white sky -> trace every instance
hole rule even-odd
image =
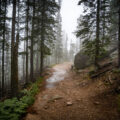
[[[83,9],[82,6],[78,6],[78,1],[80,0],[62,0],[61,12],[62,20],[62,27],[63,29],[68,35],[69,40],[71,41],[71,38],[75,43],[76,39],[76,38],[74,34],[72,33],[75,32],[77,25],[77,20],[82,13],[83,13]]]

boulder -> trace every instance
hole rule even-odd
[[[83,69],[88,66],[90,65],[89,58],[90,57],[86,55],[81,51],[79,52],[75,55],[74,64],[74,65],[77,70],[82,69]]]
[[[90,61],[90,57],[83,52],[83,50],[82,50],[75,55],[74,63],[74,67],[78,70],[83,69],[90,65],[91,64],[92,64]],[[114,57],[114,53],[116,56],[117,47],[115,47],[107,51],[106,52],[101,58],[100,57],[98,61],[100,65],[101,61],[105,60],[106,59],[110,59],[113,55]]]

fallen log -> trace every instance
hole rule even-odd
[[[93,71],[95,72],[91,74],[90,77],[93,78],[99,77],[100,75],[104,74],[109,71],[110,71],[114,70],[112,69],[116,67],[115,63],[114,66],[112,62],[109,63],[104,65],[97,71]]]
[[[105,71],[98,72],[90,76],[91,78],[95,78],[100,76],[100,75],[104,74],[109,71],[113,71],[112,70],[114,67],[111,68],[103,70]]]

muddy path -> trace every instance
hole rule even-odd
[[[80,74],[77,74],[70,70],[71,64],[69,63],[63,63],[65,64],[60,64],[53,67],[54,71],[52,76],[46,80],[46,88],[36,96],[36,100],[32,107],[29,109],[27,114],[24,120],[120,120],[120,119],[117,108],[116,99],[116,95],[110,91],[108,87],[104,85],[105,84],[101,81],[94,81],[90,80],[86,74],[88,72],[84,71]]]

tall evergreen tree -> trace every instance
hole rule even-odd
[[[46,56],[48,54],[49,56],[51,48],[49,47],[50,46],[53,44],[53,40],[55,40],[55,34],[54,36],[55,29],[54,31],[56,21],[55,20],[55,13],[56,13],[58,9],[58,5],[56,4],[55,0],[50,0],[52,1],[46,0],[41,0],[41,4],[40,8],[41,14],[41,35],[40,33],[41,37],[40,47],[41,47],[40,57],[41,55],[40,60],[41,64],[40,65],[40,73],[42,73],[44,64],[44,60],[45,54]],[[49,45],[48,47],[48,42],[49,44]]]
[[[32,2],[33,6],[32,10],[33,8],[32,18],[32,27],[31,36],[31,40],[30,53],[31,51],[30,56],[31,54],[30,63],[30,73],[31,81],[34,81],[34,61],[33,57],[34,55],[33,51],[34,43],[34,31],[35,17],[35,7],[36,3],[35,2],[37,1],[33,0],[33,4]]]
[[[15,40],[15,35],[16,27],[15,29],[16,21],[16,4],[17,4],[16,0],[13,0],[13,4],[12,19],[12,25],[11,40],[11,91],[12,89],[11,93],[12,91],[12,96],[17,96],[18,90],[18,79],[15,73],[16,73],[16,67],[18,67],[13,64],[17,61],[14,60],[16,60],[15,51],[16,53],[15,49],[16,51],[15,46],[16,46],[15,43],[16,45]]]
[[[118,66],[120,69],[120,1],[117,1],[118,5],[117,3],[118,7]]]
[[[113,17],[114,16],[114,18],[112,19],[113,21],[112,21],[113,26],[115,26],[117,28],[116,33],[119,33],[117,35],[118,36],[118,66],[120,68],[120,1],[118,0],[115,1],[114,0],[111,0],[111,7],[112,9],[111,9],[111,12]],[[116,19],[113,19],[116,18]],[[117,19],[117,20],[116,20]],[[117,27],[118,26],[118,27]]]
[[[55,40],[62,44],[61,32],[60,9],[59,10],[60,0],[58,4],[55,0],[24,0],[26,1],[20,0],[6,0],[4,1],[0,0],[0,54],[0,70],[1,68],[0,77],[0,90],[1,88],[4,96],[5,92],[4,91],[6,87],[7,89],[11,88],[11,92],[12,96],[17,96],[18,94],[19,83],[22,85],[29,82],[29,76],[32,82],[34,82],[34,80],[36,71],[40,71],[41,74],[43,70],[43,69],[46,65],[46,63],[51,64],[49,61],[51,56],[51,61],[52,59],[51,55],[55,45]],[[7,10],[9,9],[12,8],[12,16],[9,15],[11,14],[7,14]],[[23,76],[26,76],[25,81]],[[56,39],[56,37],[59,37],[60,39]],[[12,25],[10,28],[8,27]],[[8,18],[11,17],[12,19]],[[61,48],[60,53],[62,50]],[[21,56],[22,54],[23,58]],[[11,35],[11,40],[10,38]]]
[[[63,1],[59,0],[58,1],[59,7],[60,7],[57,13],[56,20],[57,20],[56,27],[56,37],[55,46],[55,50],[54,48],[55,54],[56,64],[60,63],[61,61],[62,63],[63,55],[63,45],[62,41],[63,43],[62,38],[62,25],[61,24],[62,20],[60,11],[61,9],[61,2]]]
[[[77,37],[78,37],[84,42],[82,42],[85,53],[91,56],[92,62],[93,60],[96,67],[97,68],[99,68],[99,66],[98,62],[99,58],[105,54],[106,48],[109,42],[109,39],[107,38],[107,34],[106,34],[109,28],[109,20],[106,21],[106,18],[108,18],[108,11],[106,10],[109,10],[108,7],[110,3],[108,3],[108,0],[101,0],[103,1],[97,0],[93,0],[95,1],[89,0],[80,0],[79,3],[79,5],[83,3],[85,7],[84,12],[85,13],[81,18],[79,21],[78,29],[76,33]],[[104,44],[103,42],[104,40]]]
[[[26,9],[26,83],[28,83],[28,53],[29,55],[28,51],[28,47],[29,33],[29,0],[27,0],[26,3],[27,8]]]
[[[2,9],[4,9],[3,18],[3,34],[2,47],[2,94],[3,92],[2,97],[4,94],[4,84],[5,80],[4,82],[5,76],[4,78],[5,71],[4,73],[5,69],[4,65],[5,63],[5,49],[6,35],[6,21],[7,7],[7,0],[5,0],[3,3],[4,8]]]
[[[97,0],[97,5],[96,18],[96,35],[95,48],[95,66],[98,68],[99,67],[98,62],[99,54],[100,40],[100,0]]]

